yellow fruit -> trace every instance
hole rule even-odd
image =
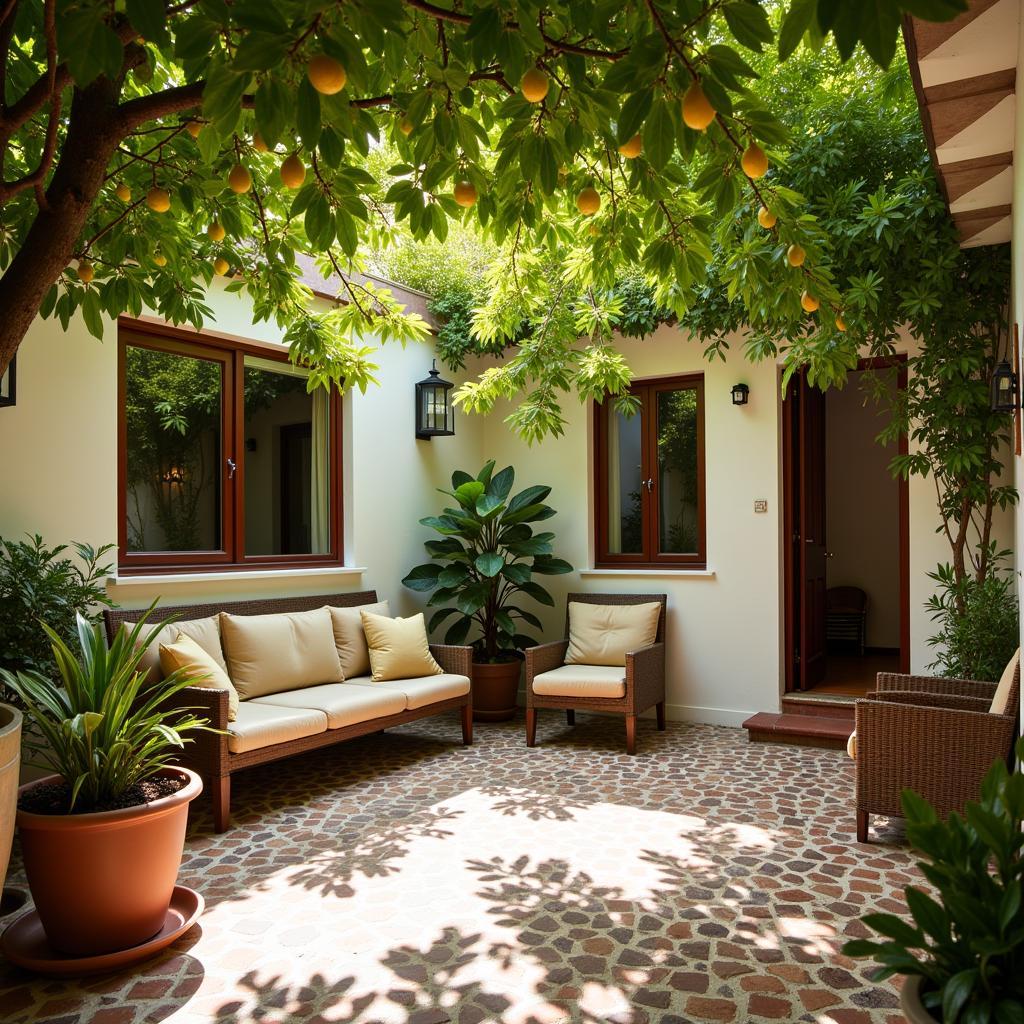
[[[168,211],[170,207],[170,196],[166,189],[153,186],[147,194],[146,202],[151,210],[162,213]]]
[[[807,312],[813,312],[817,310],[820,304],[818,299],[808,291],[805,290],[801,296],[801,304],[803,309]]]
[[[201,131],[203,126],[201,122],[193,120],[191,120],[186,123],[186,129],[193,138],[197,138]]]
[[[476,203],[478,195],[475,187],[470,181],[461,181],[456,184],[454,190],[454,198],[458,205],[467,208],[471,207]]]
[[[692,129],[699,131],[704,131],[714,119],[716,112],[706,97],[699,82],[695,81],[689,88],[684,96],[682,103],[682,115],[685,124]]]
[[[743,154],[741,160],[741,165],[744,172],[750,179],[757,179],[765,175],[768,169],[768,157],[756,143],[751,142]]]
[[[642,149],[642,142],[640,134],[636,134],[630,139],[618,147],[619,154],[628,159],[632,159],[638,156]]]
[[[155,265],[162,267],[167,264],[167,258],[161,253],[155,253],[152,258]]]
[[[88,283],[92,281],[94,277],[94,267],[86,260],[80,260],[77,267],[77,273],[80,280],[84,283]]]
[[[520,82],[520,88],[525,98],[532,103],[539,103],[543,101],[549,91],[549,80],[543,72],[536,68],[530,68],[523,76]]]
[[[845,332],[847,328],[846,324],[844,320],[841,315],[836,315],[835,320],[835,325],[837,330],[841,332]]]
[[[413,122],[412,122],[407,115],[403,115],[399,122],[398,127],[402,134],[406,136],[410,135],[414,128]]]
[[[264,153],[269,151],[269,148],[261,135],[257,132],[254,132],[252,140],[252,147],[258,152]]]
[[[306,170],[301,160],[297,155],[293,154],[285,159],[282,163],[279,171],[282,182],[287,187],[293,189],[299,188],[305,180]]]
[[[228,261],[224,257],[219,257],[214,260],[213,266],[216,274],[220,276],[224,276],[228,273],[229,267]]]
[[[757,219],[759,223],[763,228],[768,229],[774,227],[777,222],[777,216],[767,208],[763,206],[758,209]]]
[[[591,187],[586,187],[577,195],[576,204],[580,212],[586,216],[590,216],[596,213],[600,209],[601,203],[601,198],[597,191]]]
[[[804,264],[806,257],[805,250],[797,244],[792,244],[787,251],[787,258],[790,265],[794,267],[799,267]]]
[[[346,85],[347,75],[345,68],[336,60],[326,55],[320,54],[311,59],[307,68],[307,77],[315,89],[322,94],[331,95],[338,93]]]
[[[219,221],[214,221],[207,227],[207,234],[210,239],[215,242],[219,242],[223,240],[226,234],[226,231]]]
[[[236,164],[232,169],[228,177],[228,184],[231,190],[238,194],[243,194],[249,191],[252,186],[252,180],[250,172],[242,164]]]
[[[116,186],[115,193],[118,199],[126,203],[131,201],[131,191],[129,187],[123,183],[121,183]]]

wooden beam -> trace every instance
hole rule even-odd
[[[913,18],[913,30],[917,44],[918,58],[926,57],[968,25],[1001,0],[973,0],[968,10],[952,20],[944,22],[927,22]]]

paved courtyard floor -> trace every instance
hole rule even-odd
[[[814,1021],[835,1024],[900,1024],[894,985],[871,983],[871,967],[837,952],[846,938],[866,934],[857,917],[870,910],[904,911],[901,888],[918,877],[901,831],[881,821],[868,847],[855,843],[851,762],[840,752],[749,744],[742,730],[673,723],[665,734],[642,722],[638,757],[625,756],[621,722],[582,715],[572,730],[556,712],[541,713],[537,749],[525,748],[522,722],[477,726],[476,745],[462,749],[455,718],[417,723],[234,777],[234,829],[215,837],[205,796],[196,802],[180,880],[204,892],[207,908],[199,926],[160,956],[130,972],[78,982],[39,980],[0,961],[0,1019],[6,1024],[140,1024],[146,1022],[246,1024],[392,1022],[396,1024],[597,1022]],[[16,854],[11,883],[24,884]]]

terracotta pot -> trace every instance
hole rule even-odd
[[[900,998],[902,1012],[909,1024],[938,1024],[938,1020],[922,1004],[920,994],[921,976],[911,976],[906,979],[901,989]]]
[[[473,699],[473,716],[475,720],[489,722],[510,720],[515,716],[521,667],[521,662],[517,660],[508,662],[488,663],[473,663],[472,695]]]
[[[14,829],[20,766],[22,715],[18,709],[5,704],[0,704],[0,891],[2,891],[6,877]]]
[[[174,794],[149,803],[118,810],[74,815],[45,815],[18,810],[17,818],[28,882],[48,942],[57,951],[74,956],[92,956],[125,949],[146,941],[162,929],[180,866],[189,804],[203,790],[200,777],[186,768],[165,768],[160,775],[186,775],[188,784]],[[57,775],[22,786],[22,793],[48,782],[60,781]]]

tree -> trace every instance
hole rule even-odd
[[[780,57],[832,34],[844,58],[861,42],[880,64],[892,59],[902,11],[944,20],[967,8],[965,0],[792,0],[782,20],[757,0],[647,0],[643,2],[474,0],[449,8],[429,0],[378,0],[340,4],[317,0],[5,0],[0,6],[0,308],[0,371],[5,369],[36,315],[57,316],[65,326],[78,309],[92,333],[102,334],[102,314],[139,313],[145,303],[173,322],[203,323],[203,287],[216,272],[240,275],[230,286],[252,294],[257,318],[277,318],[297,358],[314,361],[317,378],[365,386],[374,369],[359,336],[371,327],[383,340],[420,338],[425,328],[383,291],[343,276],[346,306],[314,316],[296,276],[295,253],[315,252],[325,270],[358,267],[360,248],[407,221],[415,237],[445,239],[450,219],[472,218],[497,240],[526,237],[537,244],[573,239],[598,284],[626,262],[640,261],[666,290],[683,280],[673,306],[681,309],[704,276],[713,231],[708,202],[721,212],[782,197],[771,183],[759,183],[764,151],[785,141],[778,120],[746,86],[755,73],[744,57],[778,40]],[[807,241],[808,265],[790,284],[816,280],[813,260],[820,248],[790,202],[775,234],[781,247]],[[384,138],[394,143],[402,160],[386,193],[365,167],[370,149]],[[595,360],[593,388],[617,389],[622,377],[607,361]]]

